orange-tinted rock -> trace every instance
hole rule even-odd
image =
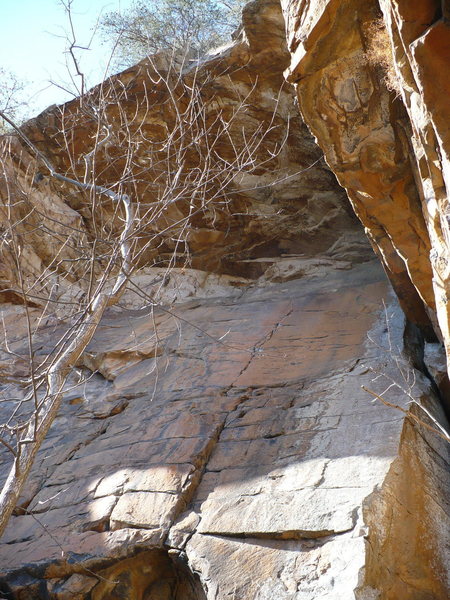
[[[303,253],[310,256],[328,250],[352,225],[352,215],[343,192],[320,158],[321,154],[302,121],[294,102],[294,90],[284,81],[283,72],[289,61],[280,6],[275,0],[265,0],[245,8],[242,28],[235,42],[221,52],[209,56],[194,67],[185,68],[179,83],[174,66],[165,55],[151,57],[93,89],[83,101],[75,100],[63,106],[50,108],[25,126],[26,133],[62,172],[83,179],[85,167],[84,157],[93,150],[95,119],[87,115],[89,103],[106,102],[104,118],[111,132],[111,141],[99,147],[95,156],[96,182],[108,186],[123,180],[143,219],[140,243],[151,243],[139,259],[142,266],[166,267],[175,251],[176,264],[214,272],[254,277],[263,274],[263,266],[248,260],[284,254]],[[93,213],[82,192],[66,188],[67,203],[84,217],[92,236],[93,219],[100,229],[105,222],[116,233],[121,224],[115,216],[116,207],[108,201],[98,202]],[[192,88],[200,94],[189,110],[196,114],[187,130],[177,117],[177,111],[186,110]],[[124,167],[127,145],[123,138],[124,130],[130,130],[131,168]],[[205,164],[209,164],[206,182],[197,187],[194,183]],[[168,132],[174,130],[177,143],[168,141]],[[155,200],[161,200],[157,212],[149,208]],[[65,141],[70,129],[70,145]]]
[[[0,213],[1,229],[4,240],[0,262],[0,301],[24,304],[15,259],[14,247],[9,238],[8,224],[14,226],[15,233],[19,236],[16,242],[20,247],[20,260],[24,289],[30,288],[29,303],[35,306],[42,305],[47,297],[58,292],[62,301],[67,300],[68,287],[70,287],[70,299],[81,297],[82,289],[78,282],[83,272],[76,246],[86,244],[86,231],[81,215],[69,206],[60,192],[48,181],[34,182],[37,169],[36,160],[12,137],[4,137],[0,142]],[[44,272],[45,278],[39,280]]]
[[[411,153],[416,172],[416,182],[422,202],[422,208],[431,241],[430,261],[433,272],[434,293],[439,324],[446,347],[448,361],[450,356],[450,318],[448,306],[450,268],[450,233],[448,221],[448,208],[450,189],[450,110],[447,98],[450,93],[448,73],[448,66],[450,59],[450,29],[446,5],[437,0],[423,0],[417,4],[399,0],[388,2],[381,0],[380,4],[393,50],[393,64],[398,82],[399,93],[408,114],[411,134]]]
[[[287,78],[296,85],[302,115],[324,152],[328,163],[347,192],[351,202],[385,268],[409,318],[424,327],[429,323],[427,314],[434,310],[435,300],[432,285],[432,272],[429,260],[430,244],[415,183],[408,150],[402,143],[403,129],[408,124],[401,103],[387,90],[376,69],[369,64],[366,54],[369,43],[369,27],[378,15],[378,3],[355,0],[344,3],[332,0],[327,2],[313,2],[307,5],[285,2],[289,45],[292,59]]]
[[[448,173],[449,91],[450,37],[448,11],[440,1],[377,0],[316,0],[307,4],[283,0],[288,40],[292,60],[286,76],[296,86],[302,115],[324,152],[328,163],[347,192],[351,202],[388,274],[406,315],[426,332],[428,317],[450,356],[450,322],[448,310],[449,268],[448,192],[450,179]],[[439,522],[448,519],[448,503],[442,510],[426,499],[429,489],[442,490],[441,460],[433,451],[407,426],[403,437],[398,460],[394,463],[381,491],[365,509],[368,525],[368,559],[356,598],[447,598],[449,594],[447,553],[448,539]],[[430,364],[443,394],[448,393],[448,383],[441,377],[439,359]],[[406,512],[414,519],[405,527]],[[442,403],[448,407],[448,398],[444,394]]]

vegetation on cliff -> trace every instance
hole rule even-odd
[[[101,18],[100,24],[104,38],[108,41],[114,50],[113,63],[121,67],[130,66],[149,55],[164,50],[192,58],[198,58],[213,48],[231,40],[232,33],[239,25],[245,0],[222,1],[218,0],[164,0],[157,2],[138,0],[127,12],[109,12]]]

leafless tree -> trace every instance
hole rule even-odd
[[[198,216],[214,223],[216,211],[224,211],[235,191],[236,178],[270,164],[282,149],[286,133],[279,133],[274,118],[247,131],[242,126],[242,116],[248,108],[248,96],[239,97],[232,106],[222,107],[208,86],[208,77],[171,56],[160,54],[142,63],[141,88],[130,91],[125,77],[112,78],[62,108],[50,134],[57,140],[58,152],[49,157],[32,136],[30,127],[19,128],[3,111],[0,115],[15,131],[15,136],[5,136],[1,142],[0,229],[3,264],[0,294],[22,305],[26,321],[27,347],[18,350],[5,340],[6,355],[21,366],[22,374],[3,394],[3,408],[11,408],[8,416],[0,426],[0,441],[11,462],[11,469],[0,496],[0,535],[15,507],[38,450],[61,406],[68,379],[94,334],[107,308],[118,303],[134,272],[143,265],[157,263],[162,247],[170,240],[171,253],[164,263],[169,270],[187,253],[189,228]],[[42,182],[77,205],[85,218],[67,222],[58,212],[36,200],[36,189]],[[35,348],[44,323],[55,322],[58,336],[48,351],[39,353]],[[37,265],[32,254],[37,235],[52,240],[53,251],[42,264]],[[157,109],[161,122],[149,130],[148,117]],[[152,304],[152,296],[141,292],[143,304]],[[75,132],[84,128],[85,135],[76,137]]]
[[[4,68],[0,67],[0,110],[7,113],[14,118],[15,122],[22,122],[25,118],[28,108],[24,92],[26,83],[18,78],[14,73]],[[7,124],[0,120],[0,134],[7,132]]]

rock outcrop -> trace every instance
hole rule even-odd
[[[283,72],[289,62],[280,7],[274,1],[248,7],[244,14],[243,29],[235,43],[187,68],[164,54],[153,56],[107,81],[90,92],[87,97],[47,111],[23,128],[34,143],[43,150],[61,172],[85,180],[89,153],[95,152],[95,181],[103,185],[120,184],[132,195],[142,220],[142,239],[151,240],[140,260],[146,266],[164,267],[175,260],[177,266],[187,266],[201,270],[253,278],[262,274],[269,265],[255,260],[262,257],[295,254],[315,255],[329,250],[354,218],[334,177],[326,166],[294,103],[294,89],[284,81]],[[95,210],[82,194],[70,188],[65,190],[68,204],[82,216],[91,233],[93,224],[120,227],[112,203],[99,203]],[[94,126],[109,132],[105,144],[90,132]],[[198,177],[199,165],[204,169],[206,162],[209,171],[205,182]],[[165,207],[156,214],[149,207],[155,202]],[[123,136],[124,130],[130,131],[127,140]],[[190,118],[196,124],[185,127]]]
[[[109,309],[70,379],[64,405],[40,451],[21,500],[0,543],[0,596],[25,600],[229,600],[347,600],[443,600],[449,597],[448,533],[450,526],[448,447],[438,423],[444,423],[445,355],[436,335],[447,341],[433,251],[443,252],[444,237],[433,236],[424,209],[425,164],[433,168],[433,186],[438,190],[436,155],[426,154],[411,105],[420,105],[429,140],[442,126],[440,101],[430,91],[418,97],[403,83],[406,107],[387,88],[381,68],[368,61],[371,40],[382,16],[377,3],[360,0],[284,3],[287,44],[281,7],[276,0],[259,0],[244,8],[242,29],[233,44],[178,75],[165,56],[156,56],[114,77],[81,100],[50,109],[23,128],[27,135],[64,175],[89,180],[96,134],[87,102],[102,100],[104,133],[95,155],[96,183],[108,187],[119,181],[136,205],[144,247],[130,287],[117,306]],[[27,355],[26,318],[41,329],[35,357],[47,357],[65,325],[65,301],[82,303],[88,286],[76,250],[98,242],[98,263],[102,266],[102,245],[118,236],[120,216],[109,201],[99,202],[67,183],[54,183],[17,138],[8,138],[1,195],[3,210],[13,210],[27,252],[22,265],[26,285],[47,272],[26,309],[13,262],[5,252],[1,275],[3,328],[9,345],[1,352],[1,413],[9,414],[27,371],[20,357]],[[188,196],[190,182],[204,156],[201,137],[190,132],[182,151],[166,161],[172,196],[157,215],[147,208],[163,197],[158,171],[179,106],[186,108],[186,90],[194,89],[193,75],[200,82],[197,115],[206,119],[219,173],[209,189],[215,201]],[[426,35],[409,22],[429,23],[427,11],[404,16],[403,2],[382,3],[387,30],[398,40],[423,40],[416,73],[426,72],[433,41],[446,23],[437,22]],[[323,150],[389,276],[390,285],[347,201],[299,114],[294,89],[282,81],[286,70],[296,89],[302,116]],[[43,300],[63,301],[57,314],[42,320]],[[125,164],[120,137],[125,128],[134,147]],[[2,447],[0,477],[10,468],[10,454]],[[412,58],[398,59],[406,83]],[[418,170],[411,161],[412,152],[424,154]],[[144,291],[146,303],[132,289]]]
[[[449,126],[450,109],[445,99],[448,94],[448,80],[446,69],[450,55],[450,28],[448,8],[445,2],[431,0],[412,7],[405,1],[385,2],[381,0],[380,5],[393,50],[392,67],[395,71],[402,102],[406,109],[409,120],[411,154],[417,187],[431,245],[430,259],[433,275],[433,287],[439,324],[447,351],[448,362],[450,354],[450,322],[447,296],[449,288],[449,241],[448,208],[450,193],[449,153],[450,149]]]
[[[284,0],[283,4],[286,20],[288,45],[292,58],[286,77],[296,86],[301,113],[324,152],[328,163],[347,192],[350,200],[384,266],[407,317],[421,328],[426,337],[430,337],[432,324],[437,336],[444,341],[449,356],[449,337],[447,296],[448,280],[448,127],[449,109],[444,89],[448,86],[445,64],[450,57],[448,14],[440,2],[431,0],[418,3],[356,0],[297,3]],[[448,591],[445,577],[432,584],[425,565],[431,561],[431,556],[416,563],[409,550],[397,540],[406,538],[399,529],[394,551],[383,533],[381,542],[370,541],[370,556],[379,564],[367,563],[365,580],[381,590],[382,598],[447,597]],[[422,506],[409,477],[402,486],[406,505]],[[445,377],[440,382],[445,406],[448,414],[448,384]],[[399,564],[398,555],[408,556],[404,563]],[[434,525],[435,532],[440,529],[439,518]],[[392,561],[396,562],[395,574],[392,573]]]
[[[407,135],[407,119],[402,105],[387,88],[380,73],[380,68],[370,63],[368,56],[373,25],[379,17],[379,8],[376,0],[365,2],[354,0],[349,2],[287,3],[288,42],[292,55],[288,79],[296,85],[302,114],[324,151],[328,163],[346,189],[355,211],[365,227],[376,251],[383,262],[408,317],[423,327],[429,322],[427,312],[435,308],[429,257],[431,246],[420,204],[408,147],[405,142]]]
[[[288,34],[288,44],[292,57],[287,78],[296,85],[302,115],[325,153],[327,161],[348,193],[353,206],[383,263],[408,317],[427,331],[427,319],[431,320],[437,334],[449,348],[447,304],[446,300],[448,249],[447,215],[448,191],[447,137],[449,110],[445,99],[447,77],[444,65],[449,58],[449,33],[447,17],[438,0],[419,2],[413,8],[409,2],[359,1],[340,2],[331,0],[326,2],[296,3],[284,2]]]
[[[436,478],[446,481],[445,465],[435,460],[444,450],[437,435],[410,424],[399,411],[374,402],[361,384],[380,393],[392,380],[405,387],[404,375],[417,378],[411,393],[437,408],[429,382],[404,357],[391,354],[402,342],[404,321],[378,265],[373,260],[356,266],[329,263],[318,272],[280,283],[261,282],[235,296],[190,301],[166,310],[113,310],[88,350],[88,359],[99,370],[81,388],[71,392],[43,448],[20,504],[29,512],[13,517],[0,548],[4,584],[20,598],[120,598],[225,598],[232,594],[240,598],[351,598],[356,588],[380,590],[380,581],[395,567],[390,583],[398,597],[415,598],[413,591],[444,598],[446,529],[445,490],[435,490]],[[406,409],[409,398],[397,387],[386,398]],[[179,579],[190,593],[176,591]],[[55,336],[54,326],[47,332],[49,345]],[[154,322],[159,339],[156,359]],[[397,555],[401,539],[403,560]]]

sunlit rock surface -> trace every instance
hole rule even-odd
[[[404,108],[387,89],[378,70],[367,59],[370,26],[380,14],[377,0],[340,2],[332,0],[328,2],[294,3],[285,2],[289,45],[293,57],[287,77],[296,85],[302,114],[325,153],[327,161],[348,193],[350,199],[388,273],[394,287],[409,318],[426,328],[428,320],[426,308],[434,310],[434,296],[432,286],[432,272],[429,260],[430,242],[421,208],[406,140],[408,127]]]
[[[429,238],[406,147],[395,136],[407,119],[398,102],[395,106],[376,74],[364,66],[363,36],[354,31],[379,14],[373,5],[361,2],[313,2],[285,5],[289,49],[293,56],[290,77],[297,85],[302,112],[357,211],[399,297],[399,304],[355,217],[297,112],[292,89],[281,82],[290,62],[280,5],[269,0],[251,3],[244,11],[244,27],[235,43],[200,66],[200,73],[212,72],[208,84],[227,107],[248,96],[249,111],[238,122],[250,131],[275,117],[274,144],[284,143],[271,163],[237,181],[226,211],[216,210],[213,220],[203,214],[189,223],[190,263],[167,270],[167,261],[174,249],[169,235],[134,275],[134,283],[154,300],[153,307],[130,289],[107,313],[71,379],[64,406],[40,452],[18,508],[0,543],[0,593],[6,598],[66,600],[347,600],[448,599],[449,511],[448,444],[436,433],[434,419],[445,421],[433,376],[444,390],[443,350],[430,333],[435,324]],[[58,209],[85,240],[92,240],[94,219],[111,221],[111,207],[104,203],[93,215],[85,198],[75,190],[36,176],[36,165],[15,140],[7,165],[15,186],[2,187],[2,201],[27,192],[48,219]],[[65,173],[83,175],[82,156],[90,151],[92,138],[75,102],[50,110],[26,126],[27,133]],[[2,313],[8,346],[1,350],[2,410],[7,412],[26,368],[16,355],[27,355],[26,326],[20,294],[14,295],[13,269],[5,267]],[[147,61],[116,77],[127,89],[126,111],[140,105],[150,66]],[[31,230],[33,254],[26,274],[30,279],[51,260],[52,247],[44,233]],[[43,321],[37,357],[46,356],[64,325],[60,318]],[[59,293],[81,299],[84,283],[61,266]],[[119,147],[99,155],[102,185],[113,179]],[[71,124],[72,166],[63,151],[60,118]],[[136,184],[142,193],[151,194],[152,170]],[[0,468],[4,478],[11,461],[2,448]],[[40,318],[39,297],[29,313],[32,324]],[[179,202],[176,215],[185,215],[189,203]],[[148,151],[144,144],[137,149],[137,164]],[[260,147],[259,161],[272,146]]]
[[[374,400],[360,385],[382,392],[391,378],[406,387],[401,373],[411,376],[414,368],[400,355],[404,322],[378,264],[372,261],[342,269],[339,261],[317,277],[312,274],[285,282],[248,286],[237,296],[209,298],[180,303],[168,310],[113,309],[86,354],[86,364],[94,363],[98,373],[68,396],[63,410],[42,449],[21,503],[32,513],[13,517],[0,550],[1,564],[10,588],[38,599],[38,582],[50,590],[68,587],[76,572],[90,590],[93,574],[116,581],[108,587],[102,578],[92,589],[93,598],[119,598],[124,588],[130,598],[177,598],[172,572],[185,572],[195,598],[225,598],[234,593],[241,598],[315,598],[351,598],[367,562],[365,535],[382,546],[389,537],[388,520],[404,528],[405,546],[422,545],[437,549],[430,524],[418,532],[417,516],[404,509],[402,481],[408,481],[410,494],[423,498],[431,475],[417,466],[430,452],[421,435],[440,453],[439,439],[424,430],[420,435],[405,423],[403,414]],[[414,392],[434,404],[429,382],[417,371]],[[167,583],[164,597],[143,592],[154,585],[154,568]],[[436,519],[435,503],[445,500],[431,488],[432,506],[425,504],[420,518]],[[407,397],[397,387],[385,397],[406,408]],[[437,555],[428,568],[438,577],[443,572]],[[382,563],[374,543],[368,565]],[[410,456],[411,439],[418,453]],[[381,372],[380,382],[371,381]],[[56,331],[47,331],[50,341]]]
[[[419,2],[372,0],[294,2],[283,0],[291,62],[286,75],[296,88],[301,113],[325,154],[328,163],[347,192],[350,200],[385,268],[407,317],[419,326],[426,337],[432,340],[431,323],[438,338],[443,339],[448,353],[449,341],[447,289],[448,285],[448,132],[449,106],[447,101],[449,45],[448,10],[437,0]],[[448,562],[440,572],[433,567],[435,556],[448,557],[448,537],[441,523],[448,523],[448,500],[432,509],[426,499],[429,486],[437,490],[441,487],[440,478],[434,479],[430,465],[439,466],[441,458],[419,441],[414,430],[409,427],[403,438],[407,445],[389,476],[381,500],[374,501],[370,509],[387,519],[394,508],[387,506],[392,499],[391,486],[402,490],[395,525],[383,525],[375,537],[369,533],[370,558],[361,590],[362,598],[371,585],[379,591],[381,598],[448,598]],[[438,361],[429,369],[435,375],[448,413],[448,382]],[[412,483],[415,478],[398,474],[398,466],[408,464],[414,472],[426,474],[426,480],[417,487]],[[405,528],[404,513],[410,510],[415,514],[427,513],[416,523],[414,534],[410,524]],[[424,542],[411,543],[411,535]],[[376,521],[373,514],[369,519],[373,527]],[[425,541],[430,532],[433,543]]]
[[[178,79],[179,64],[166,55],[156,55],[112,78],[90,92],[82,105],[78,99],[61,107],[52,107],[25,127],[26,133],[63,173],[83,179],[86,174],[86,156],[93,151],[97,138],[91,132],[96,123],[86,107],[90,102],[102,112],[98,127],[109,128],[108,142],[99,145],[95,155],[95,181],[105,186],[122,181],[143,220],[141,237],[148,245],[140,260],[143,266],[165,267],[169,264],[253,278],[262,274],[269,264],[254,262],[258,258],[300,253],[311,256],[329,250],[347,228],[354,217],[343,192],[322,159],[322,155],[299,115],[292,86],[286,83],[283,72],[290,60],[285,41],[283,17],[278,2],[268,0],[249,5],[244,14],[242,30],[233,44],[195,64],[186,66]],[[94,223],[100,231],[104,225],[118,229],[122,224],[116,217],[116,207],[109,201],[98,202],[93,212],[89,200],[74,189],[64,189],[66,202],[82,215],[91,236]],[[166,205],[157,215],[149,208],[157,198]],[[197,188],[198,173],[208,162],[209,172]],[[125,137],[131,154],[127,157],[124,149]],[[186,126],[192,113],[195,124]],[[176,140],[167,139],[171,130]]]

